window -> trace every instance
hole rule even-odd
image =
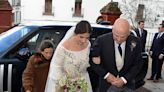
[[[36,30],[32,30],[31,28],[31,31],[27,29],[28,27],[25,29],[25,28],[21,30],[21,33],[20,30],[18,30],[14,33],[11,35],[7,35],[11,37],[10,39],[11,41],[11,38],[15,38],[17,37],[21,38],[21,42],[20,42],[17,40],[11,43],[17,44],[16,46],[12,47],[12,45],[9,46],[13,48],[3,57],[8,58],[17,58],[21,60],[25,60],[29,58],[32,54],[37,52],[40,44],[43,40],[48,39],[52,40],[54,44],[54,48],[56,48],[56,47],[60,41],[64,36],[67,30],[70,29],[71,26],[56,26],[52,27],[42,27]],[[9,41],[8,39],[6,40],[5,38],[4,42],[5,42],[4,44]],[[0,44],[0,47],[2,47],[2,50],[3,48]],[[9,47],[7,44],[6,47]],[[1,43],[2,43],[1,39],[0,42]],[[0,51],[0,52],[4,52],[2,51]],[[13,36],[15,37],[12,37]]]
[[[143,18],[145,6],[146,5],[140,4],[138,5],[138,9],[136,17],[136,21],[145,20]]]
[[[37,29],[37,34],[35,34],[35,35],[31,37],[32,38],[28,40],[27,43],[28,47],[31,53],[32,52],[36,52],[38,49],[41,42],[46,39],[52,40],[55,46],[55,49],[57,45],[63,37],[67,30],[64,26],[63,28],[65,29],[61,29],[60,27],[56,27],[54,28],[42,28],[38,30]]]
[[[15,25],[20,23],[21,21],[21,11],[15,11],[13,14],[13,24]]]
[[[90,37],[90,41],[92,45],[97,38],[99,36],[103,34],[104,34],[108,33],[112,31],[112,29],[103,28],[93,27],[92,35]]]
[[[73,16],[82,17],[82,0],[75,0],[75,7]]]
[[[12,0],[12,6],[21,6],[21,0]]]
[[[12,17],[13,21],[13,25],[19,24],[21,20],[21,0],[12,0],[13,12],[13,19]]]
[[[43,15],[53,15],[52,10],[52,0],[45,0],[45,9]]]

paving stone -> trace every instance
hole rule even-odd
[[[155,83],[151,80],[146,80],[146,79],[150,77],[151,73],[151,57],[149,60],[149,66],[147,75],[145,79],[146,83],[145,84],[143,87],[137,89],[136,92],[164,92],[164,65],[162,71],[162,75],[163,79],[160,79],[159,82]]]

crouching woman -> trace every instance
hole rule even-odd
[[[25,92],[44,92],[44,90],[46,82],[49,69],[50,62],[54,51],[54,46],[52,42],[50,41],[52,40],[44,40],[40,45],[39,51],[30,57],[30,58],[28,62],[25,70],[24,71],[22,76],[23,88]]]

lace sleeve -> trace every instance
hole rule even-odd
[[[50,68],[49,69],[49,73],[47,79],[46,87],[45,88],[45,92],[59,92],[55,90],[58,90],[55,88],[57,84],[56,85],[56,80],[58,80],[62,75],[63,77],[63,66],[62,66],[64,62],[65,56],[64,52],[65,54],[65,52],[63,48],[59,47],[55,50],[55,52],[51,61]]]
[[[65,57],[65,50],[63,48],[59,47],[56,51],[51,61],[51,63],[49,71],[49,76],[54,79],[56,80],[60,78],[63,74],[62,75],[63,71],[63,65]]]

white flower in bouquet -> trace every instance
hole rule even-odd
[[[74,78],[74,79],[68,76],[65,76],[61,78],[57,81],[57,85],[55,86],[57,86],[59,91],[57,92],[87,92],[88,85],[87,84],[87,83],[84,78],[80,77]]]

